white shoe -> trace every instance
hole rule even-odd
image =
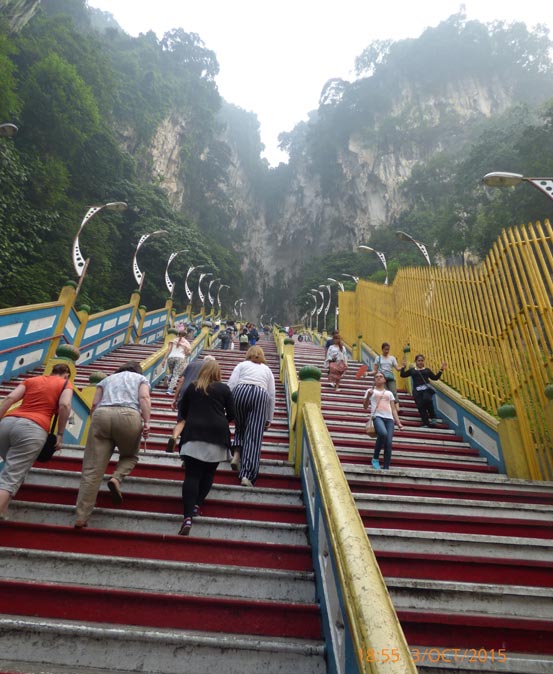
[[[254,486],[252,482],[246,477],[243,477],[241,480],[241,485],[244,486],[248,487],[252,487]]]

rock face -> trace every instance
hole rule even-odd
[[[40,0],[0,0],[0,12],[7,20],[10,30],[17,32],[29,21],[36,12],[40,4]]]
[[[281,294],[293,280],[296,267],[310,257],[323,255],[329,251],[352,250],[366,240],[375,228],[386,227],[405,204],[400,188],[417,163],[426,161],[438,151],[463,147],[476,124],[503,112],[514,103],[511,87],[496,77],[484,83],[470,76],[454,83],[450,82],[432,95],[423,94],[413,85],[406,82],[388,110],[374,118],[370,127],[355,129],[344,144],[336,148],[331,181],[321,175],[307,149],[295,153],[289,165],[270,170],[266,181],[280,181],[278,197],[269,203],[266,190],[261,194],[254,178],[244,167],[233,139],[223,131],[221,139],[230,147],[230,161],[224,192],[231,206],[229,228],[235,232],[234,245],[242,260],[242,271],[255,279],[245,292],[250,306],[260,307],[272,287],[279,286]],[[174,206],[190,214],[185,200],[186,188],[180,176],[180,144],[186,129],[186,121],[177,114],[171,114],[159,127],[150,148],[153,179],[160,179]]]

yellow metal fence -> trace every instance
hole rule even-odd
[[[539,223],[504,230],[485,260],[477,266],[408,268],[399,271],[391,287],[360,280],[355,292],[339,293],[340,331],[349,343],[357,342],[362,334],[362,340],[378,350],[383,340],[391,343],[393,352],[400,361],[403,347],[408,343],[411,350],[407,360],[413,360],[415,353],[424,353],[430,368],[436,370],[444,360],[449,364],[443,380],[462,395],[495,416],[500,405],[511,402],[515,407],[532,479],[553,479],[553,441],[544,416],[546,401],[545,388],[553,379],[553,229],[546,219],[543,225]]]

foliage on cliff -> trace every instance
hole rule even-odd
[[[91,259],[81,298],[96,309],[126,301],[135,285],[131,263],[140,235],[165,228],[170,234],[147,241],[138,261],[146,276],[142,302],[160,307],[167,292],[164,286],[164,270],[171,251],[190,249],[171,265],[171,276],[177,283],[175,299],[185,304],[182,280],[189,264],[204,264],[216,269],[223,282],[241,283],[237,259],[228,248],[208,237],[195,220],[174,211],[162,189],[149,180],[148,144],[167,111],[178,109],[187,118],[187,146],[182,148],[182,179],[200,194],[209,193],[227,169],[225,154],[211,152],[218,144],[220,98],[213,80],[219,68],[214,53],[205,48],[199,36],[174,29],[159,39],[152,33],[133,38],[118,30],[109,16],[89,11],[84,0],[46,0],[23,29],[15,34],[0,24],[0,121],[13,121],[20,128],[16,140],[0,140],[0,269],[0,305],[7,306],[53,299],[67,277],[74,277],[71,262],[72,240],[89,205],[117,201],[126,201],[130,208],[122,214],[99,213],[83,231],[79,241],[84,255]],[[212,219],[215,207],[210,209],[198,199],[204,220]]]

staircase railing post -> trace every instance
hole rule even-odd
[[[53,331],[53,334],[62,334],[68,320],[71,310],[74,305],[76,297],[75,285],[73,282],[69,281],[62,289],[59,296],[58,301],[64,304],[56,326]],[[48,351],[44,360],[45,364],[50,359],[54,357],[57,348],[60,342],[59,336],[51,341]]]
[[[502,406],[498,409],[498,415],[500,418],[497,428],[504,460],[506,473],[508,477],[522,479],[532,479],[532,472],[528,463],[526,453],[523,449],[524,445],[519,422],[516,416],[515,406],[506,404]]]
[[[306,403],[314,403],[321,409],[321,387],[320,383],[321,373],[320,369],[314,366],[304,366],[299,373],[299,380],[297,399],[297,406],[295,424],[295,446],[294,450],[295,458],[295,471],[296,475],[300,475],[303,458],[303,408]]]

